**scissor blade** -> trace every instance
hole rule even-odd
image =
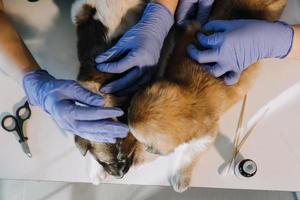
[[[31,152],[30,151],[29,147],[26,141],[20,143],[23,151],[27,156],[31,158],[32,156]]]

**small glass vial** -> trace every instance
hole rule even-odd
[[[249,159],[245,159],[243,160],[242,160],[236,164],[235,169],[234,171],[236,176],[240,178],[248,178],[252,177],[256,174],[257,170],[257,166],[255,162],[253,160]]]

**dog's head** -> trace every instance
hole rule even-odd
[[[163,80],[154,83],[143,90],[138,92],[132,99],[129,109],[128,118],[129,124],[132,134],[136,137],[138,141],[144,144],[150,152],[162,155],[168,154],[174,151],[176,147],[191,140],[195,137],[199,136],[200,137],[217,132],[218,120],[205,95],[200,99],[196,98],[191,91],[178,84],[168,81]]]
[[[107,173],[118,178],[122,178],[128,171],[133,161],[135,150],[136,144],[136,140],[130,133],[127,138],[123,139],[118,139],[116,144],[103,143],[99,142],[93,142],[82,138],[78,136],[75,136],[75,142],[77,147],[84,156],[88,153],[88,150],[98,163],[103,166],[103,167]]]
[[[75,1],[72,7],[72,19],[76,27],[78,39],[77,48],[78,46],[78,56],[80,63],[80,70],[78,78],[83,87],[105,98],[105,106],[110,107],[119,107],[125,111],[125,116],[113,120],[119,121],[126,124],[126,112],[128,103],[124,103],[124,97],[117,98],[112,95],[99,94],[100,87],[108,83],[118,79],[123,75],[103,73],[96,69],[95,57],[109,49],[126,31],[138,21],[146,4],[146,0],[122,1],[115,0],[107,4],[100,1]],[[75,138],[75,144],[84,156],[89,151],[92,155],[109,174],[116,177],[122,177],[129,169],[133,162],[136,146],[136,141],[130,133],[127,138],[117,140],[116,144],[94,142],[86,140],[77,136]]]

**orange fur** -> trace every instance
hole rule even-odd
[[[172,55],[173,60],[169,64],[164,79],[156,82],[149,86],[144,90],[138,92],[132,99],[128,117],[131,130],[136,138],[148,146],[150,146],[163,154],[167,154],[173,151],[177,146],[194,138],[198,138],[207,134],[215,134],[218,126],[218,121],[222,114],[244,96],[250,88],[258,71],[258,66],[253,66],[244,72],[239,83],[232,86],[227,86],[220,80],[216,79],[208,73],[196,63],[190,59],[186,57],[185,48],[187,44],[191,42],[191,38],[195,38],[195,32],[199,29],[194,26],[189,28],[175,49],[180,49]]]

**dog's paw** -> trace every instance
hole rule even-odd
[[[171,175],[169,178],[169,182],[175,191],[181,193],[187,190],[190,185],[191,178],[190,175],[187,175],[183,173],[179,173]]]
[[[98,170],[94,170],[90,171],[90,179],[92,183],[92,184],[96,185],[100,185],[98,184],[100,183],[104,180],[108,178],[109,175],[108,174],[104,169],[103,167],[99,167]]]
[[[108,178],[109,175],[101,165],[92,157],[90,159],[90,163],[89,176],[92,183],[92,184],[97,185],[102,181]]]

